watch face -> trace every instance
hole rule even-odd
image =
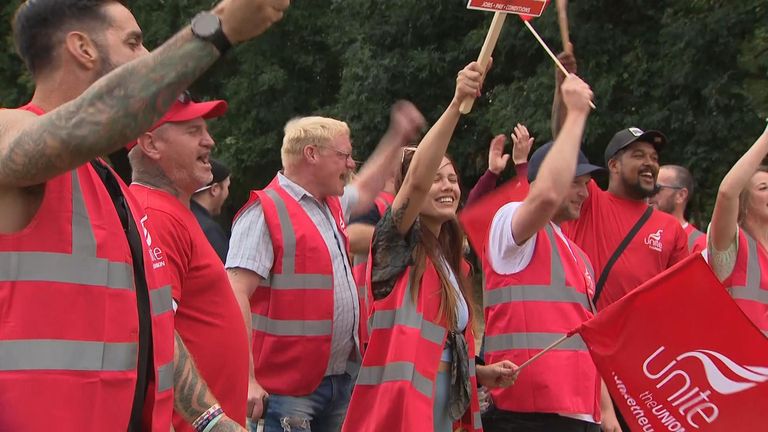
[[[214,35],[221,25],[218,17],[212,13],[204,12],[196,16],[192,23],[192,29],[196,35],[202,38],[206,38]]]

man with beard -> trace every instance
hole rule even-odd
[[[186,419],[214,431],[237,430],[237,424],[224,416],[202,380],[180,338],[174,337],[172,305],[162,246],[152,239],[151,224],[132,195],[100,158],[120,148],[147,130],[194,80],[205,72],[231,45],[256,37],[281,18],[290,0],[226,0],[211,11],[200,13],[188,26],[150,54],[143,45],[141,30],[122,0],[38,0],[23,2],[16,12],[13,27],[14,42],[36,85],[32,101],[21,109],[0,111],[0,263],[0,302],[2,309],[0,340],[0,431],[169,431],[173,408]]]
[[[649,200],[649,204],[662,211],[670,214],[676,218],[685,231],[688,237],[688,247],[691,252],[699,252],[705,249],[705,238],[704,234],[688,221],[685,216],[687,205],[689,203],[694,190],[694,182],[690,171],[684,167],[676,165],[663,165],[659,170],[655,193]]]
[[[617,132],[608,144],[604,155],[609,174],[608,191],[601,190],[593,180],[589,184],[589,198],[584,202],[579,219],[562,224],[564,233],[573,240],[586,252],[593,264],[598,280],[596,291],[596,307],[601,309],[618,300],[635,288],[684,258],[688,255],[687,237],[680,223],[671,215],[654,209],[618,257],[607,275],[603,275],[608,262],[627,235],[648,209],[647,199],[654,194],[659,167],[658,152],[667,142],[666,137],[659,131],[642,131],[634,126]]]

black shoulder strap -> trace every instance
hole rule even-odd
[[[142,415],[150,376],[154,371],[152,358],[153,354],[150,304],[148,289],[144,267],[142,240],[120,185],[114,174],[100,161],[92,160],[91,164],[103,183],[111,198],[116,211],[123,227],[132,257],[139,323],[139,346],[137,370],[137,379],[131,412],[130,422],[128,428],[129,432],[142,430]]]
[[[592,303],[597,304],[600,295],[610,272],[615,263],[631,241],[649,218],[653,212],[653,208],[649,206],[630,230],[616,249],[611,257],[606,264],[602,271],[596,286],[594,298]]]

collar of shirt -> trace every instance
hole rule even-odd
[[[297,202],[306,197],[315,201],[320,202],[305,189],[285,176],[282,172],[278,172],[277,176],[279,185],[284,188],[288,194],[292,196]]]

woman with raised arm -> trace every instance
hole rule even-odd
[[[768,127],[764,132],[731,169],[720,184],[708,234],[707,248],[708,260],[715,273],[728,289],[731,295],[744,312],[767,336],[768,333],[768,166],[760,164],[768,153]]]
[[[445,112],[423,139],[418,148],[409,148],[404,152],[394,202],[375,229],[369,261],[368,276],[374,302],[370,319],[370,337],[343,429],[350,432],[387,431],[453,431],[458,427],[468,431],[482,431],[477,393],[477,381],[488,387],[509,386],[516,377],[516,366],[508,361],[486,366],[475,366],[471,292],[467,266],[462,257],[463,234],[455,217],[461,195],[455,165],[444,155],[460,116],[459,109],[462,100],[479,96],[484,71],[474,61],[459,73],[453,99]]]

